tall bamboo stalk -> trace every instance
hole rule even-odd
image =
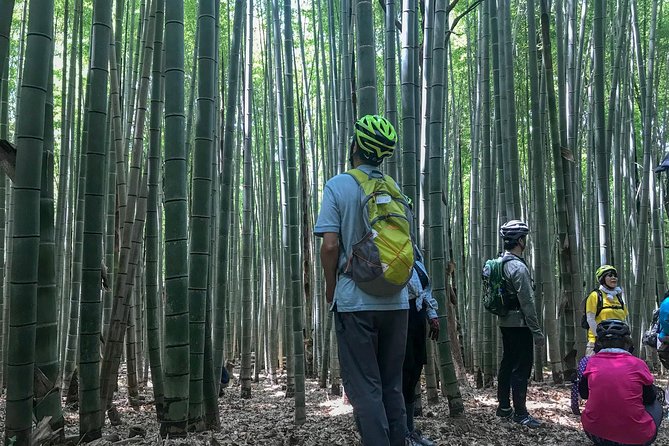
[[[52,56],[53,46],[52,34],[54,5],[52,0],[38,1],[34,0],[30,2],[26,56],[17,124],[16,141],[17,147],[15,193],[17,202],[22,206],[14,208],[14,232],[12,240],[12,266],[10,274],[10,303],[8,373],[7,379],[5,444],[29,445],[32,429],[33,395],[33,380],[34,376],[38,270],[38,263],[40,236],[40,195],[45,123],[45,108],[47,87],[51,82],[49,64]]]
[[[235,111],[239,92],[239,76],[240,48],[243,37],[242,31],[245,21],[245,12],[246,3],[242,0],[235,0],[235,7],[232,40],[230,48],[230,60],[228,66],[227,86],[221,151],[222,159],[221,188],[219,206],[220,221],[218,234],[219,238],[217,266],[217,292],[214,305],[214,334],[213,338],[214,360],[214,376],[220,378],[224,361],[224,341],[230,337],[226,336],[225,313],[226,302],[231,289],[228,278],[228,269],[231,264],[229,260],[231,223],[232,194],[233,174],[233,168]]]
[[[295,142],[295,130],[293,80],[294,73],[292,51],[293,44],[292,17],[291,3],[287,1],[284,4],[284,17],[285,29],[284,33],[285,81],[286,154],[287,162],[289,233],[290,259],[290,274],[291,284],[290,305],[292,309],[292,330],[294,362],[295,390],[295,408],[294,421],[297,426],[306,422],[304,356],[302,303],[301,290],[301,279],[298,212],[297,157]],[[377,103],[374,98],[374,108]],[[374,78],[374,92],[376,83]]]
[[[241,368],[240,372],[241,388],[241,398],[251,398],[251,338],[252,328],[251,305],[253,292],[252,287],[252,258],[253,244],[251,215],[253,206],[253,180],[252,157],[252,120],[253,82],[252,78],[253,64],[253,1],[249,0],[246,7],[247,18],[246,23],[246,44],[244,80],[244,109],[243,184],[242,252],[242,256],[241,325],[242,334],[241,339]],[[258,352],[256,350],[256,361]]]
[[[197,103],[198,109],[191,179],[192,195],[190,222],[189,265],[189,314],[190,370],[189,425],[197,431],[204,430],[203,405],[204,353],[207,292],[209,282],[211,202],[212,162],[214,148],[215,86],[215,5],[213,0],[201,0],[198,4],[198,69],[199,75],[197,84],[198,96]]]
[[[148,177],[148,192],[146,234],[146,282],[147,304],[147,327],[148,349],[153,390],[157,418],[160,423],[164,415],[164,387],[161,354],[160,317],[159,308],[163,305],[159,292],[160,288],[159,259],[159,213],[161,212],[159,192],[161,153],[161,126],[163,109],[163,77],[162,79],[164,12],[165,0],[157,0],[156,11],[156,25],[154,43],[151,102],[149,133]]]
[[[184,82],[184,5],[182,0],[171,0],[165,4],[165,90],[170,93],[165,96],[165,245],[166,269],[165,287],[166,297],[165,326],[165,361],[164,365],[165,377],[165,412],[161,427],[161,436],[185,436],[188,411],[189,353],[188,331],[189,307],[186,299],[188,271],[187,254],[188,250],[187,165],[185,157]]]
[[[444,256],[444,238],[442,218],[442,176],[443,150],[442,146],[443,136],[443,88],[444,82],[445,40],[441,38],[445,33],[447,17],[445,0],[438,0],[435,4],[435,36],[432,80],[433,82],[430,115],[432,119],[429,129],[430,161],[436,168],[430,172],[429,190],[430,194],[430,241],[432,248],[431,254],[432,288],[433,295],[439,304],[439,322],[443,329],[440,334],[437,344],[439,352],[439,366],[442,385],[448,398],[450,415],[459,416],[463,414],[464,408],[454,368],[448,331],[448,321],[445,313],[447,306],[447,297],[445,293],[446,280],[445,275],[446,268]]]

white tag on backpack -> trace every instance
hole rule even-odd
[[[391,202],[392,198],[390,195],[384,194],[376,197],[375,200],[376,204],[387,204]]]

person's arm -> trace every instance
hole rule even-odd
[[[586,300],[586,319],[590,330],[592,335],[596,337],[596,326],[597,328],[596,316],[598,297],[598,292],[594,291],[589,294]]]
[[[582,378],[589,359],[589,357],[585,357],[581,359],[578,365],[576,377],[572,384],[571,395],[571,409],[573,414],[578,415],[580,414],[579,401],[579,384]]]
[[[323,238],[320,252],[322,269],[323,269],[326,287],[325,294],[327,302],[331,303],[333,299],[337,280],[337,274],[339,255],[339,234],[341,223],[341,219],[334,191],[328,182],[324,189],[320,212],[314,230],[315,235]]]
[[[431,289],[431,284],[424,292],[424,300],[427,305],[427,313],[428,319],[436,319],[438,316],[437,311],[439,306],[435,298],[433,297]]]
[[[329,304],[332,302],[336,285],[337,277],[337,271],[339,255],[339,235],[336,233],[327,232],[323,234],[323,240],[320,253],[321,263],[324,274],[326,288],[325,293],[326,300]]]
[[[428,335],[428,339],[436,341],[439,339],[440,325],[437,312],[438,304],[432,295],[431,288],[430,284],[427,289],[423,291],[424,301],[427,306],[427,314],[429,326],[430,327]]]
[[[588,379],[585,375],[580,378],[578,386],[579,388],[579,393],[582,399],[587,399],[589,398],[589,394]]]
[[[660,306],[659,311],[659,319],[658,317],[661,332],[666,336],[669,332],[669,302],[665,299]]]
[[[532,289],[532,285],[529,273],[526,266],[519,261],[509,261],[505,266],[508,270],[508,277],[517,293],[517,297],[519,302],[520,308],[525,318],[526,323],[536,341],[539,340],[543,341],[543,333],[539,323],[536,311],[534,299],[534,293]]]
[[[420,296],[422,292],[422,286],[419,278],[415,269],[416,268],[412,269],[412,274],[407,285],[407,289],[410,299],[414,299]]]
[[[654,403],[657,398],[657,397],[654,386],[652,384],[650,385],[643,385],[643,387],[642,400],[644,405],[649,405]]]
[[[586,313],[586,318],[589,328],[589,329],[596,338],[596,329],[597,325],[596,321],[596,317],[595,313],[589,312]]]

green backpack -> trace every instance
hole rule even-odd
[[[482,271],[483,291],[483,304],[485,309],[489,312],[498,316],[507,316],[512,302],[516,299],[515,294],[508,293],[507,288],[508,284],[503,272],[504,264],[508,261],[513,259],[510,257],[506,257],[501,256],[486,261]]]
[[[361,240],[354,244],[344,273],[350,275],[355,282],[364,292],[376,296],[391,296],[402,290],[410,279],[414,263],[413,242],[411,236],[411,211],[403,195],[392,178],[375,169],[368,174],[358,169],[352,169],[346,172],[354,178],[363,192],[362,210],[365,227],[365,233]]]

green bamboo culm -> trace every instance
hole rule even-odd
[[[241,41],[243,37],[242,29],[245,23],[245,0],[236,0],[234,8],[233,30],[232,41],[230,47],[230,59],[228,65],[228,84],[225,102],[226,106],[224,118],[222,141],[222,159],[221,188],[219,204],[219,212],[220,218],[218,238],[217,283],[217,289],[214,306],[214,334],[213,338],[214,360],[214,377],[221,377],[224,359],[225,323],[225,308],[230,284],[228,280],[230,236],[231,231],[230,218],[233,194],[233,160],[234,150],[236,105],[239,92],[239,70]]]
[[[149,131],[148,178],[148,195],[145,244],[146,248],[146,283],[147,337],[151,376],[157,418],[159,422],[163,419],[164,407],[164,390],[160,340],[159,283],[159,192],[161,153],[161,125],[163,104],[162,59],[163,53],[162,49],[164,21],[164,10],[165,0],[157,0],[156,11],[156,22],[153,58],[153,78],[151,96],[151,107]]]
[[[161,436],[166,437],[185,437],[188,411],[189,389],[189,307],[187,298],[188,276],[187,255],[188,251],[187,164],[185,155],[184,76],[184,9],[183,0],[171,0],[166,2],[165,15],[165,125],[165,168],[164,189],[165,211],[165,256],[168,260],[165,265],[165,290],[166,294],[165,317],[165,361],[164,365],[165,405],[164,418],[161,423]]]
[[[60,430],[59,438],[64,440],[64,421],[58,384],[59,373],[58,320],[58,305],[56,279],[55,254],[54,199],[54,154],[53,109],[53,82],[50,82],[47,93],[47,100],[45,106],[45,123],[42,174],[42,187],[40,193],[40,238],[38,266],[37,309],[35,357],[34,415],[38,423],[47,416],[51,417],[49,424],[54,431]],[[50,59],[49,72],[53,72],[52,59]]]
[[[357,93],[359,102],[358,111],[358,117],[370,114],[376,114],[378,110],[377,101],[376,54],[374,34],[374,24],[371,0],[358,0],[355,2],[356,12],[356,31],[357,37],[356,41],[357,75]]]
[[[109,61],[111,34],[111,3],[103,0],[95,0],[93,11],[92,42],[89,81],[90,85],[87,115],[88,125],[88,136],[85,148],[86,153],[84,207],[84,227],[82,269],[81,305],[79,329],[80,345],[78,358],[79,364],[79,398],[80,436],[83,441],[89,441],[100,438],[103,421],[100,396],[100,340],[102,327],[101,272],[106,202],[105,183],[106,144],[102,143],[108,130],[107,119],[107,88],[109,76]]]
[[[293,66],[293,42],[291,2],[286,0],[284,4],[284,17],[285,29],[284,33],[285,81],[286,156],[287,160],[288,192],[289,235],[290,255],[290,279],[292,284],[289,297],[292,314],[293,350],[294,358],[295,402],[294,421],[296,425],[302,425],[306,421],[305,392],[303,325],[302,285],[301,281],[302,271],[300,263],[299,223],[298,216],[299,210],[297,176],[297,155],[295,143],[295,132],[293,78],[294,74]]]
[[[115,145],[113,139],[112,125],[113,115],[111,101],[110,99],[108,106],[108,110],[107,123],[108,127],[105,142],[107,146],[106,152],[107,156],[105,165],[107,180],[105,192],[106,198],[106,222],[104,240],[104,262],[102,274],[106,279],[106,286],[103,292],[103,334],[107,333],[112,311],[113,301],[113,288],[111,280],[115,274],[115,251],[116,229],[116,205],[117,195],[116,190]],[[110,55],[110,61],[115,59],[115,56]]]
[[[220,375],[215,376],[214,372],[212,327],[213,323],[213,299],[216,294],[217,276],[216,264],[218,243],[217,238],[219,230],[219,221],[217,211],[220,199],[219,194],[219,177],[221,157],[220,144],[220,137],[221,129],[219,125],[221,121],[221,109],[214,105],[214,116],[212,124],[214,133],[213,146],[211,196],[210,253],[208,287],[206,307],[205,335],[203,383],[203,399],[205,424],[207,430],[219,430],[221,426],[218,403]],[[214,72],[215,95],[213,103],[217,105],[221,103],[220,79],[220,72],[218,67],[221,57],[219,51],[215,49],[213,66]],[[214,48],[220,48],[220,27],[221,7],[220,2],[215,2],[214,13]]]
[[[429,214],[431,253],[431,260],[430,264],[433,282],[433,294],[439,305],[439,321],[442,328],[437,344],[439,355],[439,367],[442,387],[447,395],[451,417],[463,415],[464,407],[455,373],[447,327],[448,321],[446,315],[447,305],[446,292],[444,235],[442,215],[443,211],[442,201],[443,179],[443,144],[443,86],[445,55],[444,37],[447,22],[446,5],[445,0],[438,0],[435,4],[435,37],[434,48],[432,97],[430,114],[431,118],[429,139],[430,143],[429,152],[431,166],[437,166],[430,172],[429,181],[429,200],[430,210]]]
[[[117,137],[121,134],[120,123],[120,100],[118,92],[118,69],[115,58],[111,56],[111,81],[112,123],[114,128],[119,217],[120,250],[116,266],[114,293],[110,320],[106,330],[102,370],[102,402],[105,409],[109,408],[116,386],[121,357],[125,336],[130,325],[134,330],[134,324],[129,324],[138,261],[141,249],[141,237],[145,219],[146,205],[142,214],[139,208],[142,174],[145,120],[155,28],[155,0],[146,5],[147,23],[142,32],[143,38],[142,69],[135,113],[135,123],[126,195],[125,181],[126,152],[122,138]],[[129,392],[131,397],[137,396],[135,373],[134,353],[128,357]],[[134,337],[128,335],[129,352],[134,352]]]
[[[395,49],[396,43],[396,30],[395,21],[397,16],[395,6],[395,0],[385,0],[385,6],[386,12],[384,20],[384,34],[385,38],[384,45],[384,86],[385,108],[384,115],[393,125],[396,129],[398,128],[397,91],[397,84],[396,53]],[[398,166],[401,161],[401,150],[395,150],[392,156],[387,160],[386,165],[388,174],[401,184],[401,177],[399,174],[401,171]]]
[[[8,58],[10,43],[10,33],[15,0],[6,0],[0,3],[0,78],[4,73],[5,68],[9,62]]]
[[[403,26],[401,34],[401,60],[405,62],[400,64],[401,93],[402,99],[401,106],[402,126],[401,131],[402,165],[401,172],[403,193],[410,197],[415,204],[418,200],[416,181],[416,147],[417,143],[416,126],[416,109],[414,105],[416,93],[416,87],[413,80],[414,76],[415,64],[406,62],[413,60],[416,50],[414,31],[417,25],[417,20],[416,16],[417,4],[416,0],[402,0],[402,20]]]
[[[61,94],[66,95],[65,114],[61,127],[62,136],[60,154],[59,176],[65,180],[59,183],[56,222],[56,239],[57,243],[56,254],[58,296],[61,303],[59,337],[59,345],[61,364],[62,369],[65,361],[70,313],[70,298],[69,287],[71,266],[67,260],[71,255],[71,250],[66,248],[72,244],[72,214],[70,209],[73,204],[77,182],[77,169],[76,165],[77,141],[72,132],[75,126],[75,104],[77,71],[78,67],[77,60],[80,29],[81,4],[79,0],[74,0],[74,5],[72,42],[69,48],[68,79],[67,87]],[[67,172],[67,177],[61,176]]]
[[[15,225],[12,241],[12,268],[9,282],[10,292],[10,303],[6,409],[5,443],[18,446],[29,445],[32,428],[33,408],[33,388],[35,353],[38,265],[40,234],[40,204],[41,177],[44,138],[44,126],[46,95],[50,75],[49,64],[53,48],[53,0],[31,0],[29,6],[28,30],[26,46],[26,54],[19,106],[20,113],[17,119],[16,143],[17,147],[15,192],[16,202],[13,212]]]
[[[284,309],[283,314],[283,323],[280,330],[281,336],[279,358],[286,357],[286,397],[292,398],[295,392],[294,359],[292,352],[292,309],[287,301],[291,293],[292,283],[290,279],[290,245],[288,237],[289,230],[288,223],[288,188],[286,154],[286,115],[285,110],[283,64],[275,62],[275,88],[277,99],[277,125],[280,189],[281,229],[281,260],[278,275],[280,283],[279,306]],[[273,39],[274,61],[283,60],[282,53],[282,46],[279,10],[280,6],[279,0],[273,0],[272,8],[272,23],[273,35],[277,37]],[[281,360],[280,367],[284,366]]]
[[[188,293],[189,301],[190,365],[189,410],[189,425],[196,431],[204,431],[203,404],[203,388],[206,305],[209,279],[210,241],[212,162],[214,146],[214,117],[216,112],[215,95],[215,4],[214,0],[200,0],[198,15],[198,38],[197,121],[195,125],[195,140],[193,154],[192,177],[191,236],[189,250],[189,259],[190,263]]]
[[[6,266],[3,262],[0,268],[0,300],[2,304],[0,307],[0,317],[2,321],[0,332],[0,388],[4,388],[6,381],[5,371],[6,365],[6,352],[7,338],[6,334],[8,327],[7,319],[8,303],[7,301],[8,297],[5,287]],[[5,236],[6,232],[7,212],[6,207],[9,203],[6,194],[6,190],[11,188],[5,186],[8,180],[4,172],[0,174],[0,254],[1,258],[5,258],[6,246]],[[3,73],[0,73],[0,139],[7,139],[8,127],[7,123],[8,119],[8,86],[7,77],[8,70],[6,65]]]
[[[241,262],[241,365],[240,373],[241,389],[241,398],[251,398],[252,363],[251,352],[253,319],[251,315],[253,302],[253,289],[252,285],[253,269],[253,233],[252,224],[253,202],[252,115],[253,105],[252,65],[253,49],[253,0],[247,0],[246,43],[246,56],[244,101],[245,107],[244,121],[243,160],[243,186]],[[256,352],[256,362],[258,357]]]

